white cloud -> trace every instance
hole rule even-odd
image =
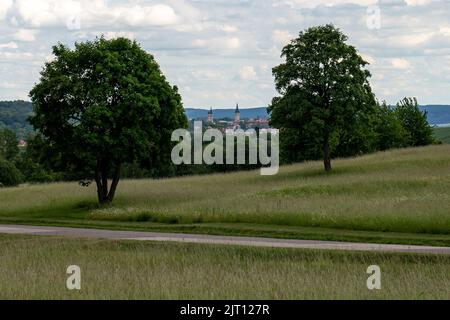
[[[241,40],[237,37],[215,37],[217,38],[203,39],[195,39],[191,41],[192,46],[199,48],[203,48],[214,51],[218,51],[222,50],[233,51],[241,47]]]
[[[405,3],[409,6],[420,6],[427,5],[431,3],[431,0],[405,0]]]
[[[206,47],[207,45],[207,41],[204,39],[195,39],[192,41],[192,45],[195,47]]]
[[[236,37],[232,37],[225,40],[225,44],[226,48],[231,49],[236,49],[240,47],[241,45],[240,39]]]
[[[0,84],[0,88],[3,89],[14,89],[18,88],[18,85],[14,83],[2,82]]]
[[[283,45],[283,46],[289,43],[294,37],[288,30],[274,30],[272,34],[272,40],[278,45]]]
[[[374,58],[370,55],[366,54],[362,54],[363,59],[369,63],[371,65],[375,64],[376,62],[375,58]]]
[[[268,64],[264,63],[260,65],[260,68],[262,72],[266,72],[270,70],[270,68]]]
[[[67,25],[77,16],[81,14],[82,6],[80,1],[68,0],[16,0],[15,5],[17,13],[17,19],[24,22],[28,26],[35,28],[54,26]]]
[[[401,46],[411,47],[420,45],[426,42],[432,38],[434,34],[434,32],[423,32],[421,33],[411,34],[407,35],[397,36],[392,39],[392,41]]]
[[[329,6],[329,7],[348,4],[354,4],[362,6],[368,6],[377,4],[380,0],[281,0],[273,2],[275,6],[286,5],[291,7],[314,8],[318,6]],[[420,2],[422,0],[415,0]]]
[[[16,0],[15,6],[17,14],[16,19],[24,22],[27,26],[35,28],[62,26],[70,27],[74,20],[79,20],[80,28],[87,28],[95,26],[108,25],[112,23],[134,27],[157,26],[164,26],[176,24],[179,19],[173,8],[165,4],[157,4],[153,5],[143,4],[134,4],[114,5],[110,2],[103,0],[95,0],[93,1],[85,0]]]
[[[203,30],[202,21],[204,17],[204,13],[193,5],[192,1],[186,0],[165,0],[164,2],[172,7],[177,14],[179,19],[178,24],[173,27],[180,32],[190,32],[199,31]]]
[[[116,38],[123,37],[133,40],[136,38],[135,33],[131,32],[125,32],[123,31],[115,32],[109,31],[111,32],[106,32],[97,34],[98,36],[102,35],[107,39],[112,39]]]
[[[17,49],[18,47],[18,45],[14,42],[9,42],[7,43],[0,43],[0,49]]]
[[[245,66],[241,68],[239,72],[241,79],[246,80],[255,80],[257,75],[255,70],[253,66]]]
[[[221,72],[214,70],[204,69],[200,69],[198,70],[192,71],[191,74],[194,77],[200,80],[223,80],[224,78],[223,74]]]
[[[408,93],[418,95],[423,103],[450,103],[445,83],[449,83],[450,53],[450,32],[448,0],[269,0],[225,1],[221,0],[0,0],[0,60],[0,83],[10,80],[12,73],[17,81],[17,89],[0,89],[0,99],[16,98],[21,91],[27,93],[38,78],[43,62],[50,59],[51,47],[59,41],[71,47],[75,41],[91,40],[102,33],[108,38],[123,36],[137,40],[143,48],[154,55],[170,82],[181,87],[185,106],[215,106],[232,107],[236,100],[247,106],[267,105],[276,94],[271,69],[281,63],[280,52],[282,47],[307,27],[332,23],[349,36],[349,43],[355,46],[368,63],[373,76],[371,82],[380,100],[387,99],[392,103]],[[366,23],[368,14],[366,8],[378,3],[381,9],[382,25],[380,30],[367,30]],[[80,23],[80,30],[68,32],[74,19]],[[414,77],[417,81],[407,81],[401,76]]]
[[[450,36],[450,27],[446,26],[445,27],[441,27],[440,30],[439,30],[442,35],[446,36]]]
[[[12,0],[1,0],[0,3],[0,20],[3,20],[5,17],[8,11],[12,6],[13,2]]]
[[[0,50],[0,59],[7,60],[33,60],[34,56],[32,53],[28,52],[1,52]]]
[[[398,69],[403,69],[401,70],[408,69],[411,67],[410,62],[404,59],[398,58],[393,58],[395,59],[391,59],[390,62],[393,68]]]
[[[227,33],[234,33],[238,31],[238,28],[236,26],[228,25],[223,25],[219,28],[223,31]]]
[[[37,30],[27,29],[19,29],[18,31],[13,34],[13,36],[14,40],[26,42],[32,42],[36,40],[36,35],[38,32]]]
[[[176,24],[178,22],[178,18],[174,10],[170,6],[166,5],[158,4],[160,5],[148,6],[144,6],[136,5],[130,8],[126,7],[118,7],[113,9],[113,15],[116,16],[118,21],[124,21],[127,25],[132,26],[164,26]]]

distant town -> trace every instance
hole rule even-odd
[[[198,121],[202,121],[204,128],[209,129],[213,128],[221,131],[222,133],[227,134],[233,133],[239,130],[247,130],[252,129],[256,131],[265,131],[269,132],[274,129],[270,128],[268,117],[261,116],[257,115],[256,117],[245,117],[245,118],[241,116],[241,111],[239,108],[239,104],[236,104],[236,106],[234,114],[234,118],[228,117],[215,117],[215,113],[213,107],[209,110],[206,117],[202,116],[192,117],[189,118],[190,128],[193,129],[194,127],[194,122]]]

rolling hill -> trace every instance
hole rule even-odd
[[[444,142],[442,143],[450,144],[450,127],[443,127],[439,128],[434,128],[435,136],[438,140]]]
[[[240,109],[241,117],[242,119],[255,118],[268,118],[267,107],[257,107],[259,108]],[[207,118],[208,110],[195,108],[186,108],[186,114],[189,119]],[[229,118],[234,119],[235,109],[214,109],[214,117],[217,119]]]
[[[33,131],[32,126],[28,123],[27,118],[32,112],[32,105],[30,102],[20,101],[0,101],[0,129],[7,128],[15,131],[17,135],[21,138],[25,138],[29,133]]]

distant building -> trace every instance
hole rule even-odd
[[[190,119],[190,124],[189,126],[190,130],[194,130],[194,121],[202,121],[203,125],[202,129],[206,130],[211,129],[216,129],[220,131],[225,134],[230,134],[234,133],[239,130],[243,130],[244,131],[252,129],[258,133],[261,132],[274,133],[267,118],[258,116],[254,118],[242,118],[239,106],[238,102],[236,105],[234,119],[230,116],[229,112],[224,114],[222,117],[218,116],[218,113],[215,114],[212,107],[208,110],[206,119],[204,115],[201,117]]]
[[[21,147],[26,147],[27,146],[27,142],[24,140],[20,140],[18,146]]]
[[[240,124],[241,118],[240,112],[239,109],[239,105],[237,104],[236,103],[235,119],[235,123],[236,125]]]
[[[210,110],[208,113],[208,121],[209,123],[213,123],[214,121],[213,111],[212,106]]]

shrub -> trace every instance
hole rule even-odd
[[[407,139],[408,145],[413,147],[420,146],[424,146],[429,145],[435,143],[434,135],[432,127],[429,124],[427,120],[427,114],[425,111],[421,111],[416,98],[406,98],[397,104],[396,113],[397,117],[401,123],[407,134]]]
[[[0,187],[5,187],[16,186],[21,182],[22,178],[22,176],[19,170],[11,163],[5,160],[0,160]]]
[[[383,151],[389,149],[406,147],[408,144],[408,140],[409,134],[403,126],[397,115],[396,109],[389,106],[384,102],[377,109],[376,119],[374,128],[376,137],[375,142],[375,149]]]

